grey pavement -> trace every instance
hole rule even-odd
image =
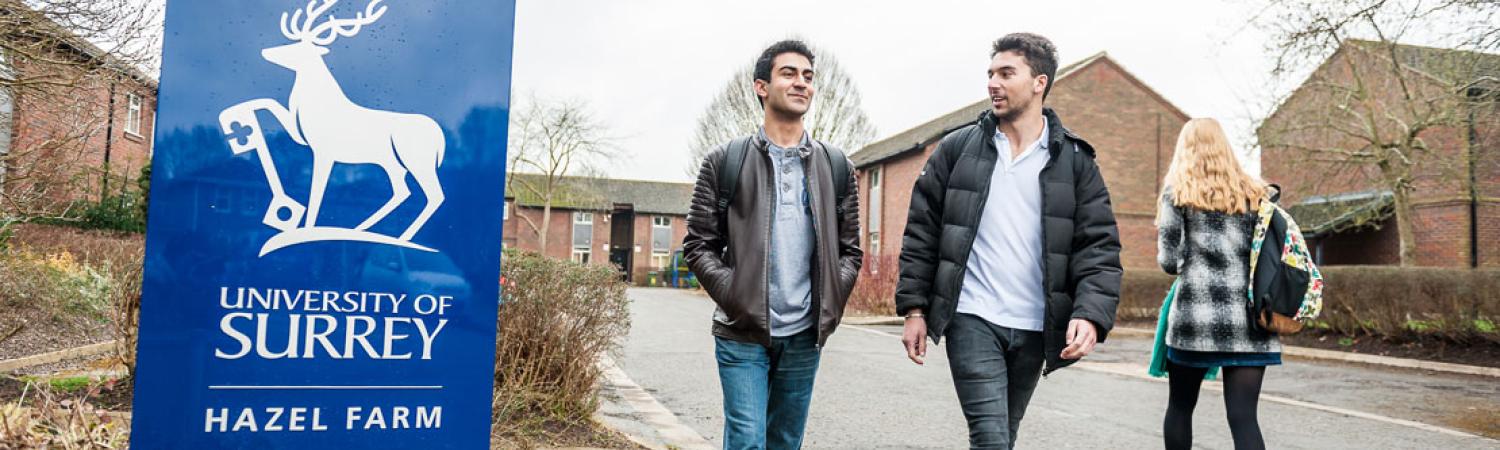
[[[1261,426],[1269,448],[1444,448],[1500,448],[1500,442],[1476,434],[1495,435],[1500,416],[1500,379],[1288,359],[1287,364],[1269,369],[1260,408]],[[909,363],[900,347],[898,326],[844,326],[830,338],[822,356],[804,448],[849,449],[906,448],[967,448],[967,431],[955,396],[942,346],[930,346],[926,366]],[[1160,428],[1167,397],[1166,383],[1144,376],[1150,340],[1119,337],[1099,346],[1083,363],[1054,373],[1041,382],[1019,433],[1018,448],[1161,448]],[[714,307],[707,297],[692,292],[663,289],[631,289],[633,328],[615,363],[633,382],[713,446],[721,445],[722,407],[709,322]],[[1195,416],[1195,445],[1200,448],[1232,448],[1222,400],[1215,383],[1207,383]],[[652,442],[654,434],[650,420],[639,420],[611,389],[606,389],[605,422]]]

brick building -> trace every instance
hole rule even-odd
[[[538,196],[515,180],[508,180],[503,231],[504,247],[536,252],[541,251],[541,235],[545,232],[547,243],[545,256],[587,263],[631,268],[622,274],[627,281],[637,284],[649,284],[649,273],[671,267],[674,255],[679,251],[686,232],[686,220],[693,192],[693,184],[595,178],[566,177],[555,191],[550,220],[543,230],[543,208]],[[542,186],[542,176],[528,174],[510,174],[536,186]]]
[[[42,37],[0,31],[0,38],[18,44],[6,48],[26,48],[40,53],[25,55],[0,50],[0,130],[0,188],[10,192],[45,192],[45,203],[60,206],[74,200],[98,200],[106,191],[118,193],[122,182],[133,186],[143,166],[150,161],[157,88],[156,80],[120,62],[96,46],[57,28]],[[0,13],[10,18],[33,13],[9,9],[16,4],[0,4]]]
[[[1392,215],[1395,197],[1373,163],[1332,162],[1330,154],[1354,155],[1379,153],[1364,136],[1370,129],[1387,136],[1400,136],[1401,130],[1429,123],[1417,136],[1430,150],[1414,154],[1415,165],[1410,177],[1414,265],[1449,267],[1500,267],[1500,149],[1500,109],[1496,109],[1500,88],[1500,56],[1433,48],[1354,40],[1346,41],[1289,96],[1258,130],[1263,150],[1263,177],[1287,188],[1283,201],[1301,225],[1316,259],[1324,264],[1400,264],[1399,222]]]
[[[1046,104],[1057,111],[1064,125],[1089,141],[1096,148],[1098,164],[1109,189],[1122,240],[1122,264],[1128,268],[1154,269],[1156,252],[1154,219],[1156,194],[1172,155],[1178,133],[1189,117],[1103,52],[1059,69]],[[899,255],[912,188],[928,157],[945,134],[974,122],[980,113],[991,108],[986,98],[867,146],[850,155],[859,173],[862,245],[868,255],[892,257]],[[975,84],[975,91],[983,91],[983,85]]]

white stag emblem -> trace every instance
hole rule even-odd
[[[254,99],[230,107],[221,112],[219,121],[235,154],[256,150],[274,196],[262,222],[281,231],[262,246],[260,256],[290,245],[307,242],[335,240],[374,242],[429,251],[435,250],[409,242],[445,199],[437,174],[445,149],[443,130],[428,116],[370,109],[357,105],[346,96],[323,59],[330,50],[326,47],[340,37],[354,37],[363,26],[377,21],[386,11],[380,0],[371,0],[364,12],[344,20],[329,15],[326,21],[316,23],[338,0],[311,0],[305,8],[281,16],[281,32],[294,43],[262,49],[263,59],[296,72],[295,80],[285,108],[274,99]],[[353,229],[316,225],[329,177],[335,163],[379,165],[389,178],[393,193],[386,203]],[[270,112],[297,143],[310,147],[313,157],[311,192],[306,207],[285,194],[255,114],[260,110]],[[410,172],[427,200],[421,212],[398,238],[367,232],[412,194],[405,180]]]

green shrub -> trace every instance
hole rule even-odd
[[[597,406],[597,390],[601,380],[600,357],[617,348],[619,339],[630,330],[629,301],[618,272],[608,265],[587,265],[506,250],[503,259],[496,356],[493,433],[497,436],[526,439],[545,439],[546,429],[559,425],[588,424]]]
[[[1500,342],[1494,323],[1500,316],[1500,269],[1411,268],[1380,266],[1335,266],[1321,268],[1326,283],[1323,312],[1312,327],[1341,335],[1367,335],[1387,337],[1427,336],[1462,342],[1485,340]],[[1123,280],[1119,316],[1123,319],[1154,319],[1173,277],[1152,270],[1127,270]]]
[[[56,315],[73,314],[83,314],[99,320],[104,320],[111,300],[113,281],[108,275],[107,268],[99,268],[77,261],[70,252],[43,254],[15,249],[8,251],[0,252],[0,301],[9,306],[39,306],[50,310]]]
[[[119,186],[118,191],[104,192],[98,200],[78,200],[71,202],[61,216],[32,219],[34,222],[75,227],[85,229],[111,230],[135,233],[145,232],[147,205],[149,190],[150,166],[149,161],[141,170],[134,183],[127,183],[123,178],[111,177],[110,186]],[[106,165],[105,173],[109,173]]]

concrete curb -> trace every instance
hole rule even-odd
[[[904,318],[899,316],[856,316],[854,317],[846,317],[842,319],[841,324],[870,326],[871,325],[904,325]]]
[[[47,353],[0,361],[0,373],[11,373],[17,370],[40,365],[53,363],[69,359],[100,354],[113,350],[117,344],[117,340],[103,342]]]
[[[1292,346],[1283,346],[1283,355],[1300,358],[1356,363],[1439,372],[1500,378],[1500,368],[1496,368],[1383,356]],[[903,325],[904,319],[898,316],[862,316],[860,317],[846,317],[841,323],[852,325]],[[1154,330],[1128,327],[1115,327],[1110,334],[1119,336],[1154,337]]]
[[[596,413],[593,420],[623,435],[630,441],[654,450],[660,449],[711,450],[715,447],[707,440],[691,428],[681,422],[677,416],[658,402],[650,393],[630,379],[626,373],[616,365],[611,357],[606,355],[601,357],[598,364],[603,371],[604,383],[618,394],[627,405],[639,415],[642,423],[654,430],[660,440],[644,436],[640,436],[627,430],[612,426]]]
[[[1374,355],[1292,346],[1283,346],[1283,355],[1300,358],[1358,363],[1439,372],[1500,378],[1500,368],[1485,367]],[[1154,337],[1154,330],[1123,327],[1115,327],[1110,334],[1143,337]]]

